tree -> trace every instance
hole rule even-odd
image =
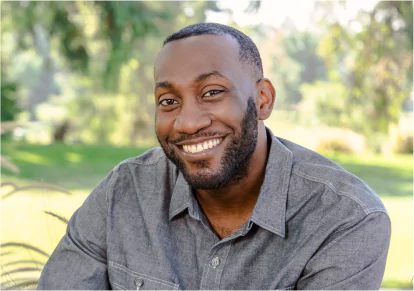
[[[285,21],[285,29],[276,32],[274,37],[270,40],[272,52],[272,57],[270,61],[271,65],[272,78],[274,81],[278,93],[278,97],[283,107],[292,107],[299,103],[302,99],[302,93],[299,86],[304,83],[311,83],[317,80],[327,80],[327,71],[324,61],[318,53],[318,47],[320,36],[314,32],[306,31],[299,31],[287,21]]]
[[[1,121],[14,121],[16,115],[19,111],[17,104],[16,95],[17,87],[16,83],[8,80],[6,75],[4,72],[2,66],[1,75],[2,79],[1,86]]]
[[[344,105],[340,114],[343,118],[336,119],[339,126],[348,126],[355,130],[368,136],[383,135],[388,134],[389,125],[397,122],[402,108],[402,104],[412,90],[412,20],[413,10],[411,1],[395,1],[391,2],[379,2],[371,12],[360,12],[357,18],[352,21],[349,26],[335,21],[327,24],[329,34],[320,42],[319,51],[324,59],[329,71],[329,83],[315,83],[320,93],[332,83],[338,84],[337,88],[344,86],[345,90],[339,89],[328,98],[314,97],[314,102],[319,103],[316,107],[320,109],[315,113],[323,120],[333,120],[339,114],[336,110],[330,111],[326,109],[339,98],[345,98]],[[302,87],[302,92],[310,97],[316,89],[311,86]]]

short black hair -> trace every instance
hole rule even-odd
[[[234,38],[238,42],[239,48],[239,58],[242,63],[246,64],[251,66],[255,75],[258,79],[263,77],[263,70],[262,63],[259,51],[254,43],[250,38],[240,31],[234,28],[224,25],[216,23],[200,23],[196,24],[190,25],[174,33],[167,37],[164,41],[163,46],[170,42],[186,38],[193,36],[204,35],[228,35]]]

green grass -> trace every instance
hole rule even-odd
[[[73,145],[56,144],[52,145],[39,145],[19,143],[2,142],[1,154],[10,157],[15,165],[21,170],[20,174],[17,176],[9,171],[2,169],[2,179],[16,181],[21,181],[26,183],[35,182],[39,182],[52,183],[70,190],[83,190],[88,191],[92,188],[115,166],[122,160],[142,154],[147,148],[117,148],[109,146]]]
[[[328,154],[327,156],[336,162],[350,172],[364,180],[369,186],[375,190],[380,197],[413,197],[413,155],[397,155],[392,157],[374,156],[370,155],[362,156],[357,156],[341,154]]]
[[[40,247],[50,254],[65,231],[65,225],[56,219],[47,215],[43,211],[51,210],[69,218],[72,214],[82,203],[93,188],[116,164],[125,159],[142,153],[147,149],[141,148],[118,148],[106,146],[75,145],[71,146],[59,144],[53,145],[35,145],[20,143],[2,142],[1,154],[10,157],[15,164],[21,169],[19,176],[3,169],[1,174],[2,182],[13,181],[22,186],[33,183],[45,182],[57,185],[71,191],[71,196],[45,189],[25,191],[19,192],[8,198],[2,200],[1,209],[1,243],[12,241],[27,242]],[[392,235],[386,270],[382,287],[391,288],[408,289],[412,288],[413,265],[413,175],[412,155],[390,157],[368,156],[357,156],[338,154],[327,155],[348,170],[366,181],[381,197],[390,215],[392,224]],[[24,259],[45,260],[41,256],[28,251],[18,251],[13,254],[2,257],[2,272],[10,270],[6,265],[11,260]],[[40,272],[34,271],[33,276],[38,276]],[[9,191],[6,187],[2,191]]]

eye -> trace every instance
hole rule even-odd
[[[224,90],[211,90],[207,92],[202,96],[205,97],[211,97],[218,94],[222,92],[224,92]]]
[[[160,101],[159,104],[159,105],[166,106],[171,106],[179,103],[175,100],[173,99],[164,99]]]

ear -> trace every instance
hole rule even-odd
[[[266,78],[262,78],[264,79],[261,79],[257,86],[258,94],[257,100],[258,118],[260,120],[265,120],[269,117],[272,112],[274,105],[274,103],[276,98],[276,94],[275,89],[272,84],[270,80]]]

